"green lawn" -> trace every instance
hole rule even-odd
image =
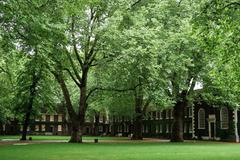
[[[68,136],[31,136],[33,140],[68,140],[71,138]],[[83,139],[86,140],[94,140],[92,139],[98,138],[100,140],[125,140],[129,138],[125,137],[100,137],[88,136],[84,136]],[[21,136],[0,136],[0,141],[6,139],[16,139],[16,140],[20,139]]]
[[[3,160],[240,160],[240,145],[236,144],[224,143],[204,143],[184,143],[183,144],[177,143],[100,143],[96,144],[92,143],[76,144],[61,143],[51,144],[31,144],[23,146],[9,145],[0,145],[0,159]]]

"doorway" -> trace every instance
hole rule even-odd
[[[214,114],[210,115],[209,115],[208,121],[209,129],[209,139],[213,139],[212,140],[216,138],[216,118]]]
[[[215,137],[215,123],[214,122],[210,122],[209,125],[209,137],[210,139],[214,139]]]

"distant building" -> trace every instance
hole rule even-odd
[[[233,109],[226,107],[213,107],[203,103],[201,104],[197,104],[193,107],[186,107],[185,111],[184,124],[184,139],[204,139],[227,140],[234,140],[234,124]],[[132,119],[128,117],[123,117],[113,116],[108,118],[108,116],[100,114],[92,120],[87,120],[85,124],[84,130],[84,134],[89,135],[101,135],[124,136],[128,136],[132,133],[133,129]],[[30,125],[28,130],[29,134],[42,135],[70,135],[71,128],[71,123],[68,119],[67,115],[62,113],[54,114],[48,114],[44,113],[46,114],[42,114],[41,118],[36,118]],[[173,112],[172,108],[167,110],[149,112],[143,121],[142,131],[144,137],[170,138],[171,134],[171,130],[173,121]],[[0,130],[0,134],[21,134],[21,128],[19,124],[16,120],[12,120],[10,124],[1,125]]]

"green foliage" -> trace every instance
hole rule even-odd
[[[70,1],[58,0],[10,1],[0,2],[0,19],[1,23],[0,32],[0,87],[1,91],[0,96],[0,119],[2,120],[11,115],[11,111],[14,105],[22,113],[26,111],[24,107],[30,95],[29,90],[34,75],[39,76],[36,98],[34,102],[35,114],[46,106],[51,106],[62,101],[63,98],[51,74],[53,71],[61,73],[69,91],[71,103],[78,114],[80,101],[80,86],[86,82],[86,109],[97,111],[110,112],[114,114],[126,114],[126,109],[129,116],[133,115],[136,97],[141,97],[146,105],[150,100],[149,108],[154,109],[164,107],[170,107],[185,97],[191,103],[201,93],[205,100],[211,101],[212,104],[228,104],[232,106],[239,106],[239,81],[240,77],[239,70],[240,65],[239,46],[240,32],[239,2],[223,0],[225,1],[214,0],[197,2],[191,1],[161,0],[142,0],[138,1],[116,0],[111,1],[103,0],[74,0]],[[194,87],[197,82],[203,84],[205,90],[193,93]],[[188,93],[183,97],[183,93]]]
[[[233,107],[239,106],[239,59],[239,50],[240,52],[239,43],[239,26],[240,12],[239,3],[234,1],[222,1],[212,0],[207,2],[202,5],[200,14],[197,15],[195,21],[195,26],[197,26],[197,31],[200,36],[199,37],[205,49],[205,51],[209,53],[211,61],[208,66],[206,81],[206,86],[208,86],[208,93],[204,96],[209,100],[219,104],[220,103],[229,105]]]

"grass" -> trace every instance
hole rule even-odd
[[[71,138],[68,136],[31,136],[34,141],[35,140],[68,140]],[[84,136],[83,139],[86,140],[92,140],[96,138],[98,138],[100,140],[125,140],[129,138],[125,137],[100,137],[88,136]],[[19,140],[21,136],[19,135],[14,136],[16,135],[12,136],[0,136],[0,141],[6,139],[14,139]],[[26,137],[29,138],[30,136]]]
[[[226,143],[210,143],[202,142],[200,143],[100,143],[96,144],[92,143],[76,144],[61,143],[49,144],[31,144],[23,146],[9,145],[0,145],[0,159],[3,160],[70,160],[126,160],[191,160],[240,160],[240,145],[236,144]]]

